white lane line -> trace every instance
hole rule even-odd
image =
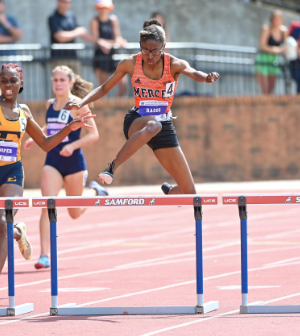
[[[153,262],[167,260],[178,257],[189,255],[195,255],[195,251],[194,249],[191,251],[185,252],[183,253],[166,256],[148,260],[147,263],[151,263]],[[234,241],[234,242],[223,244],[216,246],[211,247],[203,248],[203,252],[208,251],[210,251],[222,248],[239,244],[239,241]],[[143,261],[139,261],[132,263],[126,265],[131,266],[132,266],[144,264],[147,262]],[[192,258],[195,259],[195,257]]]
[[[258,220],[263,219],[278,217],[281,217],[288,214],[288,215],[293,214],[299,213],[299,210],[297,209],[292,209],[288,210],[285,210],[283,214],[283,212],[278,212],[276,211],[264,213],[263,214],[249,215],[249,221],[251,221],[251,223]],[[238,212],[237,213],[236,219],[223,221],[214,226],[216,227],[224,227],[234,225],[239,225],[239,221]]]
[[[109,289],[111,288],[102,287],[98,288],[100,287],[91,288],[93,287],[85,287],[81,288],[77,287],[79,288],[60,288],[59,291],[62,292],[91,292],[105,290]],[[45,292],[50,293],[51,291],[51,289],[48,289],[39,291],[40,292]]]
[[[115,271],[120,271],[118,270],[127,268],[125,269],[135,268],[146,267],[151,264],[147,264],[147,262],[151,262],[152,260],[153,259],[148,259],[143,261],[142,265],[131,266],[130,267],[131,263],[115,266],[111,268],[103,270],[92,271],[88,272],[74,274],[66,276],[58,277],[58,280],[73,278],[89,275],[92,275],[104,273]],[[50,279],[46,279],[37,281],[34,282],[26,283],[15,285],[15,288],[20,287],[25,287],[42,283],[45,283],[50,281]],[[0,290],[6,290],[9,288],[7,287],[2,287]],[[218,247],[223,249],[224,245],[225,244],[223,244]],[[156,264],[152,263],[151,266]],[[167,263],[171,261],[165,261]],[[214,248],[217,249],[217,247]]]
[[[228,315],[234,314],[239,312],[239,310],[232,310],[234,311],[229,311],[224,313],[208,317],[203,317],[203,318],[184,323],[180,324],[174,326],[161,329],[144,334],[140,335],[141,336],[150,336],[162,333],[168,331],[180,328],[185,327],[198,323],[202,323],[210,320]],[[267,304],[279,301],[298,296],[300,296],[300,292],[294,294],[277,298],[267,301],[264,303]]]
[[[270,266],[280,264],[290,262],[296,261],[300,259],[300,257],[293,257],[295,258],[291,258],[278,261],[271,263],[270,263],[263,265],[267,267]]]
[[[59,235],[66,233],[76,232],[80,231],[84,231],[101,227],[114,227],[120,225],[120,221],[113,221],[115,222],[96,223],[82,226],[74,228],[69,228],[58,231]],[[156,219],[169,218],[169,214],[162,214],[160,215],[156,215],[142,216],[131,219],[126,220],[122,222],[122,226],[126,225],[130,225],[136,223],[140,223],[137,225],[141,225],[140,222],[145,221],[152,221]],[[75,248],[58,251],[58,255],[65,253],[71,253],[76,251],[80,251],[91,248],[96,248],[102,246],[107,246],[103,243],[99,243],[97,244],[88,245]],[[271,212],[263,215],[256,215],[251,217],[251,221],[267,217],[275,217],[283,213]],[[226,221],[216,225],[212,224],[203,225],[203,229],[219,226],[236,225],[237,221]],[[136,240],[141,239],[143,240],[151,238],[158,238],[163,237],[169,233],[164,231],[163,233],[155,234],[151,236],[147,236],[138,238],[134,238],[128,239],[130,240],[134,239]],[[194,231],[194,227],[189,228],[175,231],[170,231],[169,234],[171,235],[179,233],[186,233]],[[26,260],[25,262],[24,259],[18,259],[14,262],[20,262],[20,264],[26,264]],[[184,212],[190,212],[190,209],[181,209],[180,212],[186,211]],[[106,243],[108,245],[112,245],[111,241]],[[119,240],[119,242],[128,241],[128,240]],[[290,211],[294,209],[288,210]],[[285,232],[281,233],[285,234]],[[276,235],[282,235],[281,234]]]
[[[270,238],[285,237],[292,235],[296,233],[299,233],[300,231],[300,229],[295,229],[297,230],[284,231],[286,232],[278,233],[274,234],[265,236],[265,238]]]
[[[132,237],[124,239],[115,240],[89,245],[89,244],[75,248],[72,248],[58,251],[57,254],[60,255],[67,253],[71,253],[84,250],[91,249],[104,246],[111,246],[118,245],[124,243],[133,241],[136,242],[141,240],[142,241],[152,239],[162,238],[166,236],[170,236],[179,234],[192,232],[195,229],[191,228],[186,228],[184,229],[174,230],[170,231],[166,231],[158,234],[154,234],[140,237]],[[23,259],[18,259],[16,262],[20,260],[21,262],[18,264],[28,263]]]
[[[126,294],[119,296],[109,298],[90,302],[85,303],[77,306],[89,306],[93,304],[104,302],[131,296],[162,290],[180,286],[192,284],[197,281],[194,280],[184,282],[170,285],[156,288],[139,292]],[[0,324],[0,325],[17,322],[36,317],[47,315],[49,314],[49,312],[40,314],[28,316],[24,318],[13,320],[7,321]],[[239,274],[241,271],[233,271],[235,272],[226,273],[204,278],[204,281],[218,278],[225,277],[231,275]],[[191,324],[222,316],[238,312],[240,310],[235,310],[233,311],[207,318],[204,320],[199,320],[190,322]],[[271,268],[283,267],[287,265],[279,265],[271,267],[265,268],[267,267],[261,267],[250,269],[249,268],[249,272],[261,270],[266,270]],[[274,299],[265,303],[268,303],[278,301],[282,299],[288,298],[300,295],[300,293],[291,295],[282,297],[283,298]],[[188,325],[190,324],[183,324],[181,325],[172,327],[170,328],[175,328]],[[156,331],[153,333],[159,333],[165,331],[163,328],[162,330]],[[149,334],[145,334],[140,336],[147,336]]]
[[[228,286],[217,286],[216,289],[221,290],[241,290],[241,285],[232,285]],[[263,286],[248,286],[248,289],[257,289],[274,288],[279,288],[282,286],[278,285],[272,285],[270,286],[267,285]]]
[[[68,217],[68,213],[67,212],[61,215],[58,215],[58,220],[57,224],[58,230],[58,234],[61,235],[68,233],[80,232],[84,231],[85,232],[89,230],[93,230],[99,228],[111,227],[112,228],[120,225],[120,220],[101,222],[100,224],[98,220],[98,222],[86,225],[82,225],[75,227],[71,227],[63,229],[60,229],[61,218]],[[122,220],[122,227],[130,225],[135,226],[144,226],[151,225],[151,222],[156,220],[169,218],[173,216],[175,217],[178,215],[173,213],[163,213],[161,214],[152,214],[129,218],[125,220]],[[180,214],[192,213],[190,208],[184,208],[180,210]],[[38,234],[29,235],[31,239],[40,238],[39,232]],[[107,231],[104,233],[107,234]]]

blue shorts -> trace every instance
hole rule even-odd
[[[3,166],[0,166],[0,187],[4,184],[16,184],[22,187],[24,187],[24,173],[22,163],[23,162],[19,161],[14,163]]]
[[[54,149],[49,152],[48,153],[46,157],[45,165],[51,166],[57,170],[62,176],[63,178],[68,175],[74,174],[78,172],[87,170],[87,167],[85,159],[81,149],[76,149],[70,157],[61,156],[58,150]]]

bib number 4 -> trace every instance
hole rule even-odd
[[[169,98],[173,96],[175,91],[175,82],[171,82],[171,83],[166,84],[166,98]]]

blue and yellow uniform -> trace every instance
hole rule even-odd
[[[0,187],[4,184],[15,184],[19,185],[23,187],[24,183],[24,175],[20,152],[21,150],[21,142],[24,134],[26,130],[27,120],[26,115],[24,111],[18,103],[19,115],[18,119],[14,120],[10,120],[6,119],[2,112],[2,109],[0,105]]]
[[[64,177],[68,175],[87,170],[87,165],[83,153],[80,149],[76,149],[71,156],[67,157],[60,155],[60,151],[62,150],[64,146],[69,144],[80,139],[81,129],[70,132],[69,134],[62,142],[47,153],[45,164],[51,166],[57,170]],[[53,135],[60,131],[67,124],[71,122],[73,118],[70,112],[64,109],[60,110],[61,111],[54,110],[53,106],[55,98],[51,103],[47,111],[46,118],[47,136]]]

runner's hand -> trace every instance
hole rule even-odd
[[[212,83],[216,81],[221,76],[216,72],[212,72],[208,74],[205,80],[207,84],[208,83]]]
[[[73,154],[74,150],[73,145],[71,144],[67,144],[69,145],[64,146],[60,152],[59,154],[62,156],[67,157],[71,156]]]
[[[88,119],[97,117],[95,116],[97,115],[91,115],[91,111],[88,111],[75,118],[66,126],[68,126],[70,127],[72,131],[74,131],[82,127],[93,128],[93,126],[88,125]]]
[[[80,109],[82,107],[78,104],[80,103],[76,103],[72,101],[70,101],[65,105],[64,109],[69,110],[73,110],[75,111]]]
[[[25,150],[29,150],[34,143],[35,143],[33,139],[31,138],[29,138],[29,140],[28,138],[24,144],[24,148]]]

